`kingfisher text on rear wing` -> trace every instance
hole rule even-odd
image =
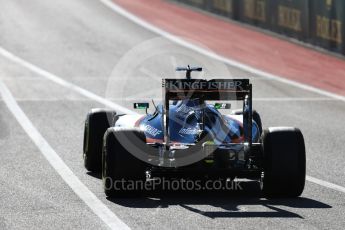
[[[170,91],[179,90],[185,91],[190,90],[204,90],[208,91],[219,90],[240,91],[247,90],[249,86],[249,80],[245,79],[233,79],[235,80],[227,79],[215,79],[207,81],[208,80],[191,79],[193,80],[183,79],[164,79],[163,81],[163,85],[166,89]]]

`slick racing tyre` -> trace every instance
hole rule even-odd
[[[138,195],[144,188],[146,181],[146,163],[131,154],[129,151],[144,151],[147,149],[146,142],[146,138],[144,132],[137,128],[128,128],[114,127],[107,130],[104,137],[104,141],[102,157],[102,177],[105,195],[111,197],[134,195]]]
[[[97,173],[97,172],[101,172],[102,149],[103,139],[104,134],[109,127],[113,126],[113,123],[115,115],[115,111],[104,109],[92,109],[88,114],[86,118],[84,132],[83,155],[85,168],[89,171]]]
[[[261,135],[263,131],[261,118],[259,114],[255,109],[253,112],[253,119],[256,123],[258,126],[260,134]]]
[[[304,189],[306,173],[306,157],[304,139],[300,130],[295,128],[270,128],[264,131],[262,140],[264,157],[264,174],[261,183],[261,187],[266,197],[297,197],[301,195]]]

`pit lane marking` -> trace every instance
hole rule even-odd
[[[102,104],[119,112],[129,114],[137,114],[130,110],[102,97],[74,84],[63,79],[49,72],[30,63],[6,50],[2,47],[0,47],[0,54],[11,61],[20,65],[28,69],[53,82],[78,93],[94,101],[96,101]]]
[[[0,80],[0,93],[4,102],[10,111],[16,119],[23,129],[31,139],[49,163],[61,177],[66,183],[85,204],[111,229],[131,229],[122,221],[103,203],[87,188],[71,170],[63,161],[55,151],[39,132],[16,102],[13,96],[5,84]]]

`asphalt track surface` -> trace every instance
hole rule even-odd
[[[232,76],[249,77],[254,85],[255,108],[260,112],[265,126],[295,126],[301,128],[305,137],[307,152],[307,175],[345,187],[344,122],[345,102],[296,87],[248,73],[243,70],[222,64],[161,38],[113,11],[98,1],[90,0],[31,1],[13,0],[0,2],[0,47],[26,61],[17,61],[2,49],[0,57],[0,86],[2,97],[0,104],[0,229],[107,229],[109,225],[104,214],[100,214],[74,191],[57,172],[62,169],[52,167],[42,152],[48,149],[37,148],[32,138],[35,132],[25,131],[18,121],[23,121],[23,116],[13,115],[13,102],[9,107],[9,99],[12,95],[24,116],[32,122],[31,131],[38,131],[43,139],[68,167],[87,190],[95,195],[95,200],[116,217],[129,227],[135,229],[171,229],[242,228],[255,229],[259,228],[286,229],[344,229],[345,199],[344,193],[324,186],[307,181],[305,190],[300,198],[268,200],[260,197],[257,183],[245,183],[244,191],[220,192],[184,192],[154,193],[139,198],[107,200],[103,192],[101,179],[96,175],[88,174],[83,167],[82,156],[83,123],[86,114],[92,107],[104,107],[104,102],[111,101],[128,109],[136,99],[153,98],[158,101],[161,95],[160,76],[174,76],[173,67],[187,63],[209,65],[205,75],[210,76],[230,72]],[[162,44],[169,52],[140,60],[140,49],[153,44]],[[112,73],[122,70],[118,63],[128,67],[128,59],[132,59],[134,67],[122,75]],[[64,80],[57,82],[49,78],[47,72]],[[27,61],[41,69],[27,68]],[[136,62],[135,56],[141,61],[140,66]],[[89,92],[86,97],[81,88]],[[109,100],[100,99],[94,95],[100,96]]]

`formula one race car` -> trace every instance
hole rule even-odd
[[[155,113],[146,115],[120,114],[108,109],[93,109],[88,113],[85,124],[83,157],[86,169],[95,172],[101,172],[106,196],[115,196],[120,194],[143,191],[143,186],[134,186],[130,189],[126,189],[123,185],[132,181],[145,183],[153,178],[167,178],[210,179],[247,178],[260,181],[261,188],[265,196],[293,197],[300,196],[304,189],[306,169],[306,160],[304,139],[300,130],[296,128],[278,127],[263,130],[259,114],[252,110],[252,86],[248,79],[215,79],[209,80],[191,79],[191,72],[203,70],[200,68],[178,68],[179,71],[186,71],[186,79],[163,79],[163,102],[155,107]],[[133,108],[148,110],[149,103],[135,103]],[[237,110],[232,108],[232,104],[239,104],[241,109]],[[123,186],[115,186],[120,180]],[[229,111],[225,115],[222,111]]]

